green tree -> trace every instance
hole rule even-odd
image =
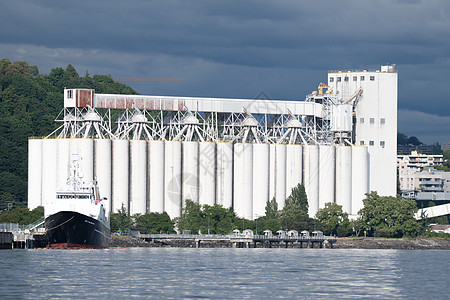
[[[35,223],[44,217],[44,207],[40,206],[30,211],[28,208],[22,207],[17,207],[9,211],[0,211],[0,223],[18,223],[24,225],[29,225]]]
[[[292,189],[291,193],[287,199],[285,201],[285,205],[288,206],[292,204],[297,205],[305,212],[308,213],[309,206],[308,203],[307,194],[306,194],[304,185],[299,183],[298,185],[293,188]]]
[[[258,234],[262,234],[264,230],[270,230],[273,232],[275,232],[282,229],[281,219],[279,218],[270,218],[266,216],[258,217],[255,221],[255,232],[256,230],[256,225],[258,230]]]
[[[266,217],[272,219],[276,219],[278,216],[278,204],[274,196],[271,200],[268,200],[266,201],[265,214]]]
[[[111,231],[115,232],[116,231],[126,232],[127,231],[133,227],[133,221],[131,217],[127,212],[127,211],[123,204],[122,205],[121,209],[119,209],[117,213],[111,213],[110,216],[110,221]]]
[[[349,230],[350,224],[347,213],[343,212],[342,206],[332,202],[328,202],[330,203],[325,203],[325,207],[321,209],[316,213],[316,218],[320,221],[323,230],[325,234],[332,235],[344,236],[348,234]]]
[[[151,213],[140,215],[136,217],[135,226],[141,233],[147,234],[170,233],[175,233],[174,228],[174,223],[166,212],[161,213]]]
[[[185,207],[183,209],[182,214],[177,223],[177,226],[180,231],[188,230],[194,233],[198,233],[201,227],[203,216],[201,205],[192,201],[192,200],[187,199],[185,203]]]
[[[367,194],[367,198],[363,200],[364,206],[359,212],[361,218],[369,232],[375,236],[393,237],[416,236],[419,230],[419,225],[414,217],[414,213],[418,211],[415,201],[409,199],[405,200],[398,197],[386,196],[379,196],[375,191]]]
[[[220,205],[216,204],[212,206],[208,205],[201,205],[189,200],[187,200],[181,216],[178,221],[178,229],[181,231],[188,230],[192,233],[198,233],[200,232],[204,234],[208,232],[208,228],[211,234],[227,234],[232,231],[237,218],[233,210],[224,208]]]
[[[309,217],[307,212],[305,212],[303,208],[299,205],[291,203],[292,204],[288,204],[282,209],[280,221],[283,229],[300,231],[307,230],[309,231],[321,229],[320,223],[317,221]]]

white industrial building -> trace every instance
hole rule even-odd
[[[172,218],[180,216],[187,198],[201,204],[219,204],[225,207],[233,207],[238,216],[253,219],[265,214],[266,201],[275,196],[281,210],[294,185],[303,182],[308,196],[310,217],[328,202],[337,202],[349,215],[355,215],[363,205],[364,194],[373,189],[382,195],[396,195],[397,81],[397,73],[392,66],[382,66],[380,71],[329,71],[328,85],[320,84],[319,89],[300,101],[229,99],[97,94],[92,90],[80,89],[68,89],[64,91],[64,109],[59,119],[62,123],[61,127],[46,138],[29,138],[29,164],[28,207],[33,208],[50,203],[55,197],[56,190],[63,185],[68,176],[70,154],[78,154],[82,159],[83,180],[88,181],[97,179],[102,197],[111,198],[111,211],[117,211],[123,204],[131,214],[166,211]]]

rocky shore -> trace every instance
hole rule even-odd
[[[372,238],[339,238],[334,245],[334,249],[402,249],[406,250],[423,249],[433,249],[450,250],[450,240],[440,239],[421,238],[415,239],[394,239]],[[168,240],[147,242],[141,239],[128,236],[123,236],[113,235],[110,244],[110,248],[150,247],[176,247],[195,248],[195,243],[187,240]],[[201,248],[230,248],[232,247],[231,243],[223,241],[202,243]],[[297,248],[300,246],[295,244],[290,244],[289,248],[293,247]],[[275,243],[273,249],[278,247]],[[281,244],[280,246],[284,248]]]

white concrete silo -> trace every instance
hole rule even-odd
[[[286,198],[291,194],[293,188],[302,183],[302,156],[303,150],[302,145],[294,144],[287,144],[286,147]]]
[[[99,192],[101,198],[107,198],[107,201],[103,204],[108,212],[112,211],[111,210],[111,205],[112,183],[112,143],[110,139],[94,139],[94,175],[97,179]]]
[[[281,209],[285,206],[285,200],[289,195],[286,194],[286,145],[282,144],[275,144],[275,194],[276,200],[278,204],[278,208]]]
[[[164,197],[165,193],[164,184],[165,165],[164,146],[164,141],[148,141],[148,149],[149,161],[148,173],[149,179],[149,202],[150,212],[155,212],[162,213],[164,210]]]
[[[369,192],[369,156],[367,147],[358,146],[354,146],[352,149],[352,191],[351,210],[350,214],[357,215],[359,210],[363,208],[363,201],[366,197],[365,194]]]
[[[42,175],[41,173],[42,181],[42,200],[41,204],[45,207],[50,203],[53,203],[56,196],[56,181],[57,171],[56,166],[57,144],[55,139],[43,139],[42,142]]]
[[[266,203],[269,199],[269,144],[253,144],[253,186],[253,217],[257,218],[265,215],[265,211]]]
[[[305,145],[303,148],[303,166],[304,168],[303,177],[305,189],[308,199],[308,204],[309,206],[308,213],[310,217],[314,217],[319,209],[319,146],[315,145]]]
[[[42,149],[43,139],[29,139],[28,142],[28,209],[32,210],[37,207],[42,205]]]
[[[165,188],[164,205],[164,209],[169,215],[172,219],[181,216],[182,202],[182,184],[181,180],[182,174],[182,164],[181,159],[182,151],[181,142],[177,141],[165,141],[165,145],[164,149],[165,153],[165,168],[164,175],[165,179],[164,182]]]
[[[144,140],[130,140],[130,194],[129,198],[130,212],[131,215],[138,214],[145,214],[147,211],[146,205],[147,197],[146,198],[147,192],[147,142]]]
[[[331,145],[320,145],[319,148],[319,156],[320,154],[319,163],[319,208],[324,208],[326,203],[330,202],[335,203],[335,169],[336,165],[335,154],[335,147]]]
[[[111,198],[112,202],[112,212],[116,213],[123,205],[126,210],[129,211],[129,144],[129,140],[112,140],[112,194]]]
[[[216,144],[212,142],[200,142],[199,145],[199,203],[213,206],[216,202],[216,193],[215,189],[216,185]]]
[[[57,171],[56,176],[56,186],[57,190],[62,189],[66,186],[67,180],[69,176],[70,164],[70,146],[71,142],[70,139],[63,138],[55,139],[57,147],[56,164]]]
[[[239,217],[243,217],[247,219],[251,219],[253,215],[252,209],[253,201],[253,149],[252,144],[246,143],[236,143],[234,146],[234,157],[233,161],[234,165],[234,195],[233,200],[234,210]]]
[[[88,184],[92,183],[94,176],[94,144],[93,139],[87,138],[81,138],[77,139],[70,139],[70,150],[71,154],[78,154],[80,162],[82,172],[83,176],[82,181]]]
[[[232,207],[233,193],[233,144],[228,142],[216,142],[216,160],[217,164],[216,189],[216,203],[226,208]]]
[[[344,212],[351,213],[352,199],[352,147],[339,145],[336,148],[336,204],[341,205]]]
[[[275,197],[276,197],[276,157],[275,144],[269,144],[269,198],[271,199]]]
[[[196,203],[199,203],[199,143],[195,141],[184,141],[186,142],[181,142],[182,146],[182,151],[183,155],[182,160],[182,202],[183,208],[185,205],[185,201],[190,200]]]

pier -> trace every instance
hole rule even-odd
[[[201,249],[202,245],[207,246],[241,248],[270,248],[274,247],[279,248],[333,248],[333,244],[338,240],[334,237],[328,236],[288,236],[246,235],[202,235],[180,234],[141,234],[137,237],[148,242],[161,244],[190,246]]]

